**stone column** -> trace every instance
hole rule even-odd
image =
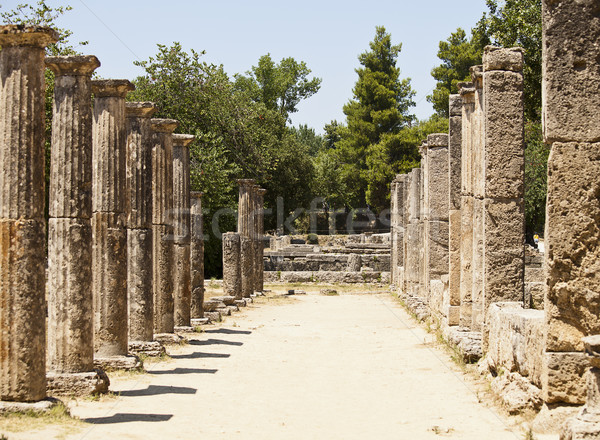
[[[460,319],[459,326],[470,329],[472,325],[472,295],[473,273],[472,263],[473,259],[473,165],[473,132],[472,128],[475,108],[475,87],[470,83],[459,83],[459,89],[462,100],[462,137],[461,160],[461,210],[460,277]]]
[[[426,278],[429,284],[429,307],[438,314],[442,313],[443,296],[440,286],[442,276],[448,274],[449,257],[448,250],[449,243],[448,234],[448,211],[449,195],[448,186],[449,182],[448,163],[448,134],[430,134],[427,139],[426,149],[427,165],[426,213],[427,217],[426,228],[427,241],[425,247],[427,254],[425,265],[427,273]],[[435,289],[431,288],[433,284],[438,284]]]
[[[100,80],[92,82],[92,90],[95,96],[93,117],[92,196],[92,270],[94,305],[94,355],[96,364],[107,369],[126,368],[136,368],[140,365],[137,357],[128,355],[127,255],[126,204],[127,199],[126,184],[126,161],[127,149],[125,103],[126,94],[135,88],[128,80]]]
[[[392,187],[391,198],[391,211],[390,215],[391,223],[391,239],[392,243],[391,256],[390,271],[392,278],[392,283],[397,289],[401,289],[400,276],[400,272],[403,271],[404,263],[403,246],[405,229],[403,220],[404,204],[404,193],[407,175],[397,175],[391,186]]]
[[[472,271],[472,315],[471,330],[481,332],[484,321],[485,300],[483,291],[484,285],[485,262],[484,257],[485,230],[484,221],[485,178],[485,144],[484,140],[485,128],[483,124],[484,118],[484,109],[483,70],[482,66],[474,66],[470,68],[472,83],[475,89],[473,113],[471,119],[471,148],[472,170],[473,210],[473,242]]]
[[[416,168],[411,171],[409,194],[409,218],[407,230],[406,259],[407,286],[406,294],[413,297],[419,296],[419,290],[421,274],[421,243],[420,239],[421,233],[421,211],[420,207],[421,195],[421,168]]]
[[[461,274],[461,200],[462,126],[462,99],[460,95],[450,95],[449,102],[449,136],[448,157],[449,179],[449,289],[447,301],[444,311],[448,319],[448,325],[455,326],[460,324]]]
[[[253,231],[252,212],[252,199],[254,188],[254,179],[242,179],[238,180],[239,188],[238,219],[238,232],[240,236],[241,283],[242,295],[244,298],[249,297],[254,293],[254,260],[255,259],[254,246],[252,238]]]
[[[190,211],[191,233],[191,319],[200,319],[204,318],[203,304],[204,300],[204,242],[203,225],[202,202],[202,192],[190,192]]]
[[[48,390],[55,394],[89,395],[108,392],[109,379],[103,372],[94,370],[93,298],[92,293],[92,232],[91,227],[92,205],[92,128],[91,75],[101,64],[95,56],[47,57],[46,64],[55,74],[52,128],[52,140],[50,174],[48,244]]]
[[[600,125],[597,118],[600,113],[600,73],[598,69],[600,26],[597,1],[559,2],[544,0],[542,4],[543,20],[543,104],[544,138],[551,148],[548,166],[548,187],[545,236],[546,254],[545,342],[546,349],[542,379],[544,399],[548,402],[583,403],[585,395],[585,382],[582,377],[588,365],[583,354],[582,337],[600,334],[600,279],[597,275],[600,271],[600,204],[598,198],[600,191]]]
[[[524,302],[525,240],[524,189],[524,115],[523,92],[523,52],[522,48],[503,49],[489,46],[484,49],[483,59],[484,115],[484,156],[483,160],[484,188],[483,220],[484,226],[483,238],[484,244],[483,308],[483,323],[487,323],[487,311],[490,304],[497,302],[515,301]],[[484,325],[484,351],[487,339]]]
[[[223,285],[224,295],[228,296],[232,296],[238,299],[242,299],[242,284],[241,279],[242,275],[241,266],[241,256],[240,235],[237,233],[230,232],[222,235],[223,257]]]
[[[403,270],[398,279],[398,287],[400,295],[405,296],[408,288],[408,282],[410,274],[408,255],[408,248],[410,236],[410,215],[411,193],[413,174],[412,169],[406,176],[404,186],[403,197],[402,222],[404,226],[404,236],[402,242],[398,244],[399,246],[399,250],[402,254]]]
[[[419,242],[418,249],[420,253],[419,260],[420,264],[419,273],[419,297],[427,303],[429,294],[429,281],[427,277],[429,273],[427,269],[428,253],[427,245],[428,241],[428,233],[427,223],[429,219],[427,208],[428,192],[429,188],[428,181],[428,170],[427,151],[426,141],[420,146],[421,160],[420,199],[419,236]]]
[[[48,27],[0,26],[0,138],[0,162],[2,169],[0,176],[0,303],[0,401],[29,402],[38,401],[46,398],[45,264],[44,171],[45,102],[44,97],[44,47],[58,40],[58,34]]]
[[[390,282],[393,287],[397,286],[396,285],[396,276],[395,263],[397,260],[398,246],[396,234],[397,208],[396,202],[396,198],[397,186],[395,178],[390,185],[390,239],[391,243],[390,256]]]
[[[152,229],[152,161],[153,135],[150,119],[157,109],[152,102],[128,102],[126,106],[127,142],[126,185],[128,198],[127,203],[127,275],[129,318],[129,350],[137,354],[142,353],[153,356],[159,355],[165,351],[162,345],[153,339],[154,329],[152,273],[153,250]]]
[[[153,278],[154,300],[154,338],[162,342],[170,342],[178,340],[174,333],[174,293],[173,280],[174,258],[173,197],[173,143],[172,134],[178,125],[177,121],[170,119],[151,119],[151,126],[154,131],[152,157],[152,172],[153,176],[152,197],[153,202],[152,217],[153,241]]]
[[[258,252],[256,262],[256,286],[255,291],[260,292],[264,292],[264,217],[264,196],[267,190],[260,188],[257,191],[257,201],[256,220],[257,244]]]
[[[174,296],[175,326],[178,331],[192,331],[191,324],[191,253],[190,192],[190,155],[189,146],[194,140],[196,136],[181,134],[173,134],[173,201],[174,235]]]

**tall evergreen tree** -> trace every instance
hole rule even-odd
[[[415,93],[411,87],[409,78],[400,79],[400,70],[396,65],[398,56],[401,50],[401,44],[392,45],[391,36],[383,27],[377,27],[375,38],[370,44],[370,50],[363,53],[358,57],[361,67],[357,69],[358,79],[353,90],[354,97],[345,105],[343,110],[347,118],[347,126],[340,141],[336,143],[336,150],[341,167],[342,178],[348,190],[349,204],[353,206],[362,205],[366,202],[378,208],[382,208],[387,204],[379,195],[388,193],[387,187],[397,169],[397,164],[392,163],[391,158],[408,156],[418,159],[417,151],[392,151],[401,144],[393,142],[390,138],[398,135],[403,128],[409,126],[416,119],[408,112],[415,104],[413,100]]]
[[[449,109],[449,95],[458,93],[457,84],[462,81],[470,81],[470,67],[476,65],[481,64],[483,48],[489,41],[486,35],[479,32],[479,28],[475,29],[471,37],[467,38],[465,31],[459,27],[447,40],[439,43],[438,57],[443,63],[433,68],[431,74],[437,82],[436,86],[431,95],[427,96],[427,100],[432,103],[435,111],[438,115],[447,118]]]

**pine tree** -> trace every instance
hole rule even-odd
[[[385,200],[381,200],[381,194],[385,198],[388,192],[387,188],[397,168],[391,157],[404,157],[406,152],[392,151],[397,144],[389,139],[399,134],[402,129],[411,125],[415,118],[408,110],[415,105],[413,98],[415,93],[411,87],[409,78],[400,79],[400,70],[396,65],[398,56],[402,48],[401,44],[392,45],[391,36],[383,27],[377,27],[375,38],[370,44],[370,50],[363,53],[358,57],[361,67],[357,69],[358,79],[353,90],[353,98],[345,105],[343,110],[347,118],[347,127],[342,138],[336,145],[336,152],[341,165],[341,176],[349,191],[349,204],[355,207],[367,203],[382,209],[386,204]],[[418,159],[418,153],[408,152],[409,156]]]

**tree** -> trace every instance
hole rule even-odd
[[[291,126],[290,131],[295,135],[298,142],[307,147],[309,155],[314,157],[323,149],[324,145],[324,140],[322,136],[316,134],[315,130],[313,128],[309,128],[306,124],[302,125],[302,124],[297,128]]]
[[[368,185],[374,185],[374,174],[383,176],[390,173],[381,173],[382,162],[389,164],[391,158],[387,155],[391,148],[384,146],[390,143],[390,137],[397,134],[414,121],[415,117],[408,112],[415,104],[412,98],[416,95],[410,84],[410,79],[400,79],[400,70],[396,65],[402,44],[392,45],[391,36],[383,27],[377,27],[375,38],[370,44],[370,50],[359,55],[359,62],[363,67],[356,69],[358,79],[353,90],[354,98],[345,105],[343,110],[347,118],[347,128],[342,131],[342,139],[335,143],[338,160],[341,165],[341,177],[349,191],[348,198],[352,207],[370,203],[382,208],[380,201],[372,198],[373,191],[368,191]],[[379,178],[376,185],[383,185]],[[405,151],[408,156],[415,152]],[[385,144],[379,145],[383,140]]]
[[[532,237],[534,233],[543,234],[545,225],[547,184],[548,160],[551,146],[544,144],[542,133],[541,124],[533,122],[527,122],[525,129],[526,140],[525,159],[525,194],[524,199],[527,237]]]
[[[519,46],[525,49],[524,60],[524,90],[525,112],[526,118],[531,121],[541,121],[541,92],[542,70],[542,29],[541,0],[506,0],[501,2],[497,0],[486,0],[490,15],[486,14],[478,24],[478,32],[488,34],[493,44],[505,47]]]
[[[449,95],[458,93],[458,89],[457,84],[462,81],[470,81],[470,67],[481,64],[483,48],[488,41],[476,31],[468,40],[464,30],[459,28],[445,41],[439,43],[438,59],[442,60],[442,64],[433,68],[431,74],[437,82],[436,86],[431,95],[427,96],[427,100],[432,103],[434,109],[437,114],[443,117],[448,117],[449,105]]]
[[[313,95],[319,90],[321,82],[320,78],[307,79],[311,71],[304,62],[297,62],[293,57],[285,58],[276,66],[269,53],[260,58],[257,66],[253,66],[250,71],[246,72],[246,76],[240,75],[235,75],[237,89],[246,92],[256,102],[263,103],[268,110],[278,111],[286,120],[289,114],[297,112],[297,104]]]

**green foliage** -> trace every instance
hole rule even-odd
[[[303,145],[307,147],[310,156],[316,156],[324,147],[324,140],[322,136],[316,134],[315,130],[313,128],[309,128],[306,124],[301,126],[300,124],[298,128],[292,127],[290,128],[291,132],[295,135],[298,142]]]
[[[550,147],[543,142],[541,124],[529,122],[526,126],[525,132],[526,138],[525,161],[525,211],[526,223],[528,235],[543,233],[545,224],[546,204],[547,182],[547,167]]]
[[[307,240],[306,240],[308,244],[317,245],[319,244],[318,237],[318,235],[314,233],[310,233],[307,237]]]
[[[271,58],[270,53],[260,58],[257,66],[253,66],[250,71],[246,72],[246,76],[242,75],[235,75],[237,89],[246,92],[254,102],[262,103],[269,110],[278,111],[286,120],[290,113],[296,112],[299,102],[310,97],[320,89],[321,78],[307,78],[311,72],[303,61],[297,62],[291,57],[282,59],[279,64],[275,64]]]
[[[432,69],[431,74],[437,82],[436,86],[431,95],[427,96],[427,100],[433,104],[433,107],[437,114],[443,117],[448,117],[449,105],[449,95],[458,93],[458,89],[457,84],[462,81],[470,81],[470,67],[481,64],[482,54],[484,46],[487,42],[487,38],[482,38],[476,31],[468,40],[464,30],[458,28],[456,32],[452,33],[448,39],[439,43],[438,59],[442,60],[442,64]]]
[[[414,116],[409,113],[409,109],[415,105],[413,98],[415,94],[410,84],[410,79],[400,79],[400,70],[396,65],[397,58],[401,50],[401,45],[392,45],[391,36],[383,27],[377,27],[375,38],[370,44],[370,50],[359,55],[359,62],[363,67],[356,69],[358,79],[353,90],[354,98],[343,107],[347,118],[347,127],[339,132],[341,139],[335,143],[335,154],[340,165],[341,180],[345,183],[347,204],[354,207],[362,206],[365,201],[380,209],[386,207],[382,195],[387,192],[388,179],[398,164],[391,163],[392,157],[417,158],[417,151],[400,151],[401,144],[394,142],[395,136],[414,121]],[[336,127],[331,127],[332,133],[336,135]]]
[[[542,70],[542,31],[541,0],[486,0],[490,15],[485,15],[478,24],[478,32],[488,34],[493,44],[505,47],[519,46],[525,49],[524,60],[524,87],[525,115],[528,120],[541,121],[541,92]]]
[[[186,52],[178,42],[170,46],[158,45],[158,54],[136,64],[144,68],[145,74],[135,79],[136,90],[127,97],[131,100],[155,102],[158,108],[157,117],[173,118],[181,122],[177,132],[193,134],[197,137],[191,148],[191,180],[193,189],[203,191],[203,209],[205,217],[205,268],[207,276],[219,275],[222,267],[220,238],[211,233],[215,225],[220,232],[235,230],[236,220],[234,215],[215,215],[223,209],[237,210],[238,178],[253,178],[266,189],[265,207],[274,208],[278,195],[283,198],[286,207],[305,206],[311,198],[311,181],[314,175],[311,154],[320,148],[320,137],[305,125],[293,130],[286,127],[286,115],[281,113],[281,108],[270,108],[263,102],[253,99],[249,93],[230,80],[222,67],[200,61],[202,54],[194,51]],[[265,216],[266,230],[275,228],[275,216]],[[282,105],[289,111],[291,101],[287,100]],[[293,65],[289,58],[285,65]]]

